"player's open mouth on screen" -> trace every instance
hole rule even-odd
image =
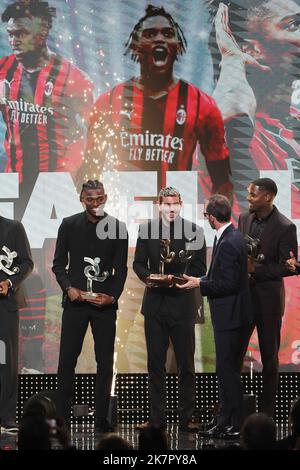
[[[154,64],[158,66],[162,66],[166,65],[168,57],[168,52],[166,48],[161,46],[156,46],[153,50],[152,52]]]

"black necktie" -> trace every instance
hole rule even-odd
[[[217,246],[218,241],[217,236],[215,236],[213,246],[212,255],[212,259],[213,257],[215,254],[215,253]]]

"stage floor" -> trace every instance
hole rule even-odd
[[[197,434],[193,433],[184,433],[178,431],[178,425],[173,423],[168,425],[167,429],[168,441],[170,450],[201,450],[219,448],[231,447],[238,444],[240,440],[233,440],[211,439],[203,438]],[[94,433],[94,424],[88,424],[80,425],[76,424],[71,426],[71,443],[79,450],[87,451],[96,449],[97,444],[104,434]],[[120,424],[117,428],[116,433],[130,442],[135,450],[138,448],[138,433],[136,430],[136,424]],[[2,433],[0,436],[0,449],[7,450],[17,450],[17,435]],[[277,438],[282,439],[288,435],[288,423],[277,425]]]

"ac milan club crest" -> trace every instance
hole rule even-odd
[[[45,86],[45,90],[44,92],[46,96],[51,96],[53,91],[53,82],[49,81],[48,81]]]
[[[176,121],[178,125],[183,125],[185,123],[186,119],[186,112],[183,105],[181,105],[179,109],[177,111],[176,117]]]

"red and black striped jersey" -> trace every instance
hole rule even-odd
[[[254,162],[259,170],[284,170],[288,169],[287,163],[291,159],[299,159],[300,151],[300,144],[295,140],[293,130],[287,128],[277,119],[271,118],[267,113],[257,113],[256,118],[254,135],[250,147],[250,151]]]
[[[228,152],[224,138],[224,126],[221,114],[214,100],[195,86],[180,79],[164,96],[157,98],[148,97],[133,78],[115,87],[98,98],[94,107],[89,126],[87,151],[85,157],[89,173],[94,160],[93,169],[108,171],[116,170],[127,171],[135,170],[144,171],[156,171],[161,175],[165,175],[166,171],[178,170],[192,170],[193,156],[198,142],[207,162],[216,162],[228,159]],[[164,185],[164,176],[161,181]]]
[[[5,148],[8,158],[6,172],[19,172],[21,182],[28,176],[40,172],[63,171],[75,172],[81,166],[84,147],[84,132],[82,120],[87,120],[93,104],[93,86],[85,74],[63,57],[53,54],[48,64],[38,71],[32,72],[26,71],[21,63],[17,61],[14,55],[2,58],[0,62],[0,106],[6,126]]]
[[[300,219],[300,162],[299,158],[300,154],[300,144],[295,138],[293,130],[284,126],[282,122],[278,119],[271,118],[269,114],[265,113],[257,113],[256,118],[254,135],[250,147],[250,152],[253,160],[258,170],[290,170],[292,187],[291,198],[291,202],[292,218],[296,219]]]

